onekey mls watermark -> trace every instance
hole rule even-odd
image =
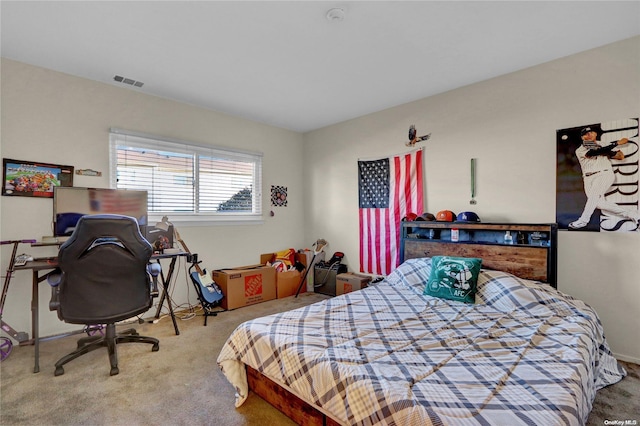
[[[615,419],[606,419],[608,420],[604,420],[603,424],[607,426],[637,426],[638,424],[638,420],[632,419],[619,420]]]

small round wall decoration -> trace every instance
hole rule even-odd
[[[271,188],[271,202],[272,206],[282,207],[287,205],[287,187],[282,186],[272,185]]]

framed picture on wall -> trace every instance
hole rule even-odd
[[[586,123],[580,126],[557,130],[557,175],[556,220],[559,228],[571,231],[612,232],[633,232],[640,229],[640,193],[639,189],[640,173],[640,118],[636,117],[597,123]]]
[[[2,196],[19,196],[34,197],[53,198],[54,187],[59,186],[64,186],[69,187],[73,186],[73,181],[74,167],[70,166],[8,159],[3,159],[3,175]]]

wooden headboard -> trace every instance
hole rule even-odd
[[[441,255],[482,258],[482,268],[505,271],[522,278],[545,282],[557,288],[557,224],[497,224],[418,221],[416,222],[402,222],[401,227],[401,262],[408,259]],[[504,240],[507,231],[512,238],[512,243]]]

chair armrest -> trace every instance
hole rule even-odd
[[[147,264],[147,270],[151,277],[151,296],[155,298],[159,296],[159,292],[157,282],[158,284],[158,276],[161,272],[162,269],[160,264],[155,262]]]
[[[49,303],[49,311],[57,311],[60,305],[59,298],[59,285],[62,279],[62,272],[58,267],[56,269],[48,273],[46,277],[48,283],[51,287],[51,299]]]

